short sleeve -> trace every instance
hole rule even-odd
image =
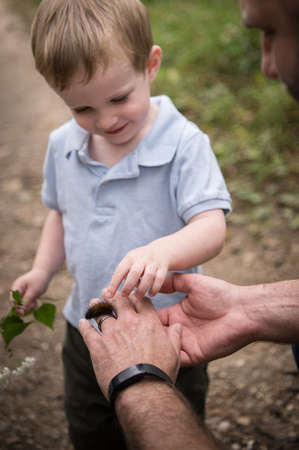
[[[225,215],[231,210],[231,200],[222,174],[214,153],[210,145],[210,141],[207,135],[203,133],[196,127],[198,131],[191,136],[191,138],[182,141],[178,149],[175,163],[176,181],[177,185],[176,190],[178,213],[186,223],[195,215],[208,210],[217,209],[223,209]]]
[[[49,143],[46,155],[43,169],[44,179],[41,192],[42,200],[45,205],[49,208],[59,211],[57,195],[56,177],[55,164],[54,156],[50,141]]]

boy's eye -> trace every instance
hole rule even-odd
[[[114,103],[120,103],[126,101],[128,97],[128,95],[124,95],[124,96],[116,98],[111,100],[113,104]]]
[[[76,114],[80,114],[85,112],[89,110],[89,107],[84,107],[82,108],[74,109],[74,111]]]

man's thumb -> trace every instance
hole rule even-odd
[[[178,355],[180,354],[182,338],[182,331],[183,329],[181,324],[179,323],[175,323],[173,324],[167,328],[168,336],[174,346],[175,349]]]

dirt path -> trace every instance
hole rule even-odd
[[[0,122],[0,256],[0,316],[8,311],[8,293],[13,280],[31,267],[44,219],[47,213],[40,200],[41,171],[49,132],[69,118],[69,112],[34,70],[27,27],[22,21],[8,6],[8,0],[0,0],[0,77],[1,95]],[[210,364],[210,392],[207,404],[207,421],[216,435],[231,449],[294,449],[299,447],[299,434],[298,379],[289,346],[256,343],[230,357]],[[48,291],[49,296],[57,299],[58,312],[54,332],[34,323],[12,346],[17,357],[32,356],[36,357],[36,365],[30,374],[19,379],[13,379],[7,390],[0,394],[0,449],[70,449],[63,407],[62,372],[60,355],[64,324],[61,311],[70,287],[70,280],[64,269],[55,277]],[[279,280],[299,276],[297,271],[299,246],[295,234],[284,230],[274,230],[255,240],[246,230],[229,225],[226,249],[221,256],[206,266],[206,273],[240,284]],[[0,370],[6,365],[13,366],[15,361],[9,361],[1,343]]]

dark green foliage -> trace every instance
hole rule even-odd
[[[1,319],[0,324],[0,331],[6,347],[10,353],[12,353],[10,348],[8,346],[12,339],[21,334],[33,321],[25,322],[22,317],[15,311],[23,308],[23,304],[27,300],[22,298],[18,290],[12,291],[13,305],[9,312],[6,316]],[[52,329],[55,317],[56,311],[56,307],[52,304],[48,303],[44,303],[38,308],[30,313],[26,314],[26,317],[33,314],[36,320]]]

